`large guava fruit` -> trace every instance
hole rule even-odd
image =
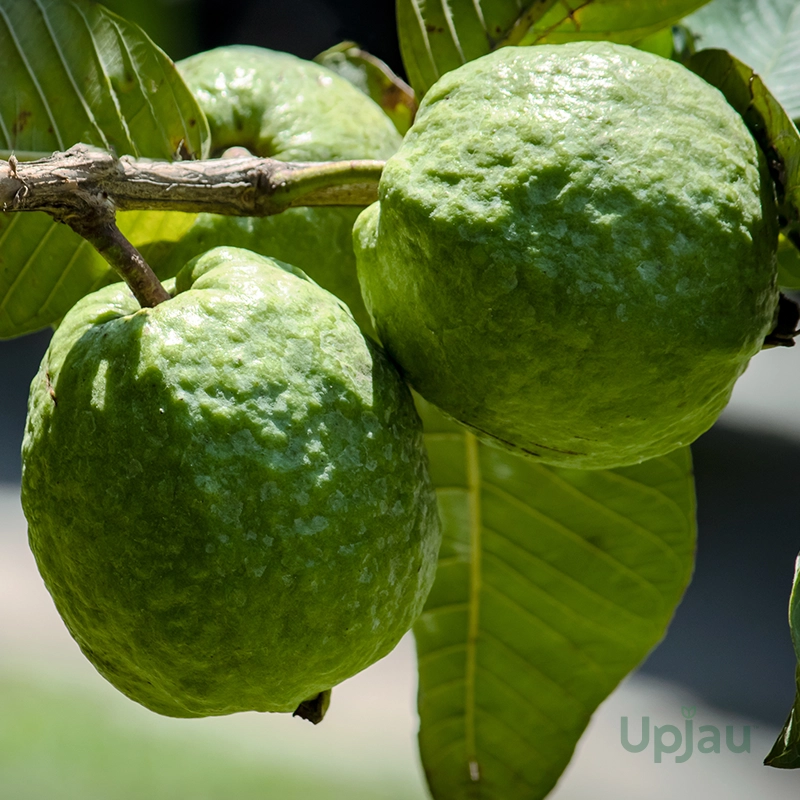
[[[380,201],[362,212],[354,234],[365,301],[381,340],[419,393],[487,440],[552,464],[580,468],[607,468],[643,461],[689,443],[711,426],[729,399],[733,385],[773,325],[778,300],[775,255],[778,228],[772,185],[763,157],[740,117],[715,89],[679,64],[622,45],[584,42],[557,46],[506,47],[444,75],[430,90],[400,150],[388,162],[380,183]]]
[[[433,580],[440,533],[419,422],[409,390],[380,348],[364,336],[343,304],[292,267],[236,248],[218,248],[190,263],[178,274],[174,297],[154,308],[140,308],[124,284],[112,285],[84,298],[69,312],[55,334],[32,386],[23,449],[22,499],[32,548],[45,583],[69,630],[96,669],[126,695],[160,714],[185,717],[225,714],[242,710],[291,711],[390,652],[418,615]]]
[[[218,47],[178,62],[177,66],[209,121],[214,156],[232,147],[244,147],[254,155],[286,161],[319,161],[361,159],[385,159],[396,151],[402,140],[391,122],[375,102],[344,79],[324,67],[289,54],[251,46]],[[175,245],[153,246],[145,253],[161,277],[169,277],[195,256],[219,245],[238,246],[288,262],[304,270],[315,281],[345,301],[362,327],[370,328],[358,285],[351,231],[359,210],[345,207],[320,208],[295,208],[273,217],[247,218],[200,214],[190,231]]]

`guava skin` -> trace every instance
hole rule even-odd
[[[30,543],[46,585],[72,635],[99,672],[130,698],[161,714],[187,718],[247,710],[287,712],[371,664],[393,648],[419,614],[433,581],[440,536],[435,496],[428,474],[420,423],[409,391],[379,346],[363,335],[342,303],[291,267],[236,248],[218,248],[187,265],[177,278],[174,298],[153,308],[140,309],[124,284],[111,285],[79,301],[57,329],[32,386],[23,449],[22,503],[29,525]]]
[[[252,46],[236,45],[209,50],[178,62],[177,67],[208,118],[212,142],[212,156],[217,156],[230,146],[244,146],[253,153],[286,161],[322,161],[355,158],[387,158],[398,148],[400,137],[391,121],[374,101],[346,80],[319,64],[285,53]]]
[[[233,146],[243,146],[255,155],[287,161],[320,161],[358,159],[386,159],[398,149],[402,140],[391,122],[376,103],[345,80],[324,67],[288,54],[250,46],[227,46],[204,52],[176,64],[209,121],[214,156]],[[364,330],[372,332],[358,283],[352,243],[352,227],[359,212],[356,208],[293,208],[279,215],[265,218],[244,218],[202,214],[181,241],[165,253],[147,253],[161,277],[171,277],[190,259],[218,245],[238,246],[291,263],[306,271],[312,279],[345,301]]]
[[[377,202],[360,215],[354,234],[362,291],[380,339],[418,393],[489,441],[552,464],[578,468],[612,468],[656,457],[693,441],[711,426],[729,399],[733,385],[772,328],[778,301],[775,254],[778,230],[773,190],[764,159],[739,116],[717,90],[678,64],[622,45],[585,43],[501,49],[444,75],[429,91],[400,150],[386,163]]]

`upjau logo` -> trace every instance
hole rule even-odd
[[[661,763],[663,754],[678,753],[683,745],[684,751],[675,757],[675,763],[684,763],[695,753],[695,720],[696,708],[684,706],[681,710],[684,721],[683,731],[677,726],[669,724],[652,726],[653,756],[655,763]],[[641,717],[641,734],[637,743],[631,743],[630,738],[628,717],[621,717],[620,739],[623,748],[632,753],[642,753],[649,747],[651,739],[651,721],[649,716]],[[719,728],[713,725],[700,725],[697,730],[696,751],[701,754],[720,753],[722,745],[722,734]],[[739,733],[735,730],[733,725],[725,726],[724,742],[729,752],[736,753],[750,752],[750,726],[742,726]]]

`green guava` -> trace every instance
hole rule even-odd
[[[773,325],[777,307],[776,266],[777,216],[766,162],[741,119],[717,90],[678,64],[622,45],[585,43],[501,49],[444,75],[429,91],[400,150],[386,163],[377,202],[362,213],[354,231],[362,290],[379,337],[418,393],[487,440],[551,464],[580,468],[611,468],[658,456],[690,442],[710,427],[728,400],[734,383]]]
[[[209,120],[214,156],[233,146],[244,147],[254,155],[288,161],[318,161],[386,158],[397,150],[402,140],[392,123],[376,103],[344,79],[318,64],[288,54],[250,46],[228,46],[201,53],[176,64]],[[364,330],[371,330],[358,283],[352,241],[352,228],[360,209],[340,207],[291,209],[279,215],[265,218],[244,218],[202,214],[179,243],[151,247],[145,254],[163,278],[174,275],[189,259],[218,245],[238,246],[294,264],[308,273],[311,278],[345,301]]]
[[[23,448],[22,498],[31,545],[44,581],[71,633],[97,670],[126,695],[158,713],[183,718],[246,711],[290,711],[388,654],[417,617],[432,583],[440,536],[435,497],[428,475],[420,424],[409,390],[378,345],[363,335],[344,305],[293,267],[235,248],[218,248],[191,262],[178,274],[173,298],[153,308],[140,308],[123,283],[106,287],[76,303],[56,332],[32,385]]]

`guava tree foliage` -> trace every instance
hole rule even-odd
[[[414,628],[419,662],[420,751],[431,791],[436,798],[543,798],[556,783],[596,707],[662,638],[692,574],[696,529],[691,457],[688,446],[631,467],[590,470],[546,466],[487,445],[421,398],[417,400],[444,535],[433,589]],[[169,296],[158,279],[197,230],[198,215],[262,217],[314,206],[366,206],[375,199],[382,161],[282,162],[245,151],[211,159],[211,133],[205,113],[177,68],[141,29],[87,0],[0,0],[0,196],[0,337],[9,338],[57,324],[78,299],[123,276],[142,306],[155,306]],[[409,87],[374,56],[348,42],[324,52],[316,60],[372,97],[405,135],[419,101],[443,74],[504,46],[608,40],[675,58],[720,90],[745,121],[766,157],[775,186],[781,228],[779,283],[785,289],[800,287],[800,138],[794,120],[800,118],[800,100],[792,73],[800,58],[800,13],[792,0],[719,0],[700,10],[704,0],[613,0],[512,2],[504,0],[397,0],[398,31]],[[782,767],[800,767],[800,678],[797,702],[767,763]],[[794,305],[786,301],[767,345],[790,344],[797,322]],[[800,591],[795,584],[790,618],[795,645],[800,641]],[[774,30],[789,31],[778,59],[774,58]]]

